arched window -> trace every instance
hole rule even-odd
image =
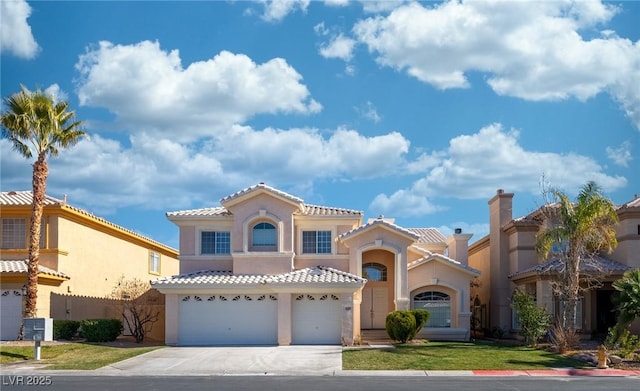
[[[438,291],[425,291],[417,294],[413,296],[412,304],[412,308],[417,309],[427,309],[430,313],[430,317],[425,327],[451,327],[451,299],[449,295]]]
[[[363,277],[369,281],[387,281],[387,266],[377,263],[367,263],[363,264],[362,268],[363,274],[362,272]]]
[[[261,222],[253,226],[252,231],[252,247],[262,250],[269,251],[276,251],[276,227],[269,223],[265,222]]]

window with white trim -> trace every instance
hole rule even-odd
[[[159,253],[153,251],[149,251],[149,273],[156,274],[160,274],[160,261],[161,257]]]
[[[201,254],[230,254],[230,232],[226,231],[202,231],[201,234]]]
[[[27,249],[26,239],[27,241],[26,218],[2,218],[2,226],[1,249]]]
[[[302,231],[302,254],[331,254],[331,231]]]
[[[445,293],[437,291],[426,291],[414,295],[412,301],[412,308],[417,309],[424,309],[430,311],[430,317],[425,327],[436,328],[446,328],[451,327],[451,296]]]
[[[267,222],[259,222],[254,225],[251,230],[251,250],[256,251],[277,251],[277,231],[275,225]]]

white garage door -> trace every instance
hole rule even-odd
[[[314,295],[304,294],[300,294],[293,297],[292,318],[292,344],[341,344],[341,330],[342,326],[341,313],[341,305],[339,296],[331,294],[318,294]]]
[[[265,295],[198,295],[180,296],[179,301],[179,345],[272,345],[277,344],[277,296],[267,294]]]
[[[18,338],[22,315],[22,294],[20,290],[10,289],[0,290],[0,340],[15,340]]]

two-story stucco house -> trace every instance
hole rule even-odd
[[[77,320],[89,318],[112,317],[113,306],[103,298],[109,295],[121,276],[129,279],[138,278],[144,281],[178,272],[178,252],[174,249],[70,205],[65,201],[46,195],[41,232],[38,286],[37,316]],[[23,300],[23,288],[27,282],[28,232],[32,198],[30,191],[0,192],[0,312],[0,340],[17,339],[22,318]],[[151,337],[163,339],[164,322],[154,327]]]
[[[511,298],[516,288],[530,292],[536,299],[538,305],[547,308],[551,314],[559,313],[559,303],[552,287],[552,280],[559,270],[560,264],[553,254],[546,260],[540,260],[535,250],[536,236],[543,225],[544,216],[539,209],[523,217],[512,218],[512,205],[514,194],[498,190],[496,195],[489,201],[490,234],[469,246],[469,264],[482,272],[475,302],[476,318],[481,319],[483,328],[499,328],[508,333],[518,329],[517,318],[511,308]],[[614,291],[610,283],[620,278],[625,271],[640,267],[640,199],[636,197],[631,201],[617,207],[619,222],[616,228],[618,246],[612,254],[603,254],[588,263],[582,263],[581,272],[586,276],[597,271],[601,286],[584,291],[578,306],[577,319],[581,333],[587,335],[605,335],[608,328],[616,323],[616,316],[611,298]]]
[[[165,294],[166,316],[166,343],[172,345],[275,344],[353,344],[361,335],[363,330],[384,329],[386,315],[396,309],[427,308],[432,317],[422,333],[429,338],[468,339],[470,332],[470,283],[480,273],[467,265],[467,248],[470,234],[457,233],[448,239],[433,228],[415,229],[399,227],[390,219],[378,218],[364,222],[362,211],[306,204],[302,199],[264,184],[260,183],[221,199],[220,206],[167,213],[167,217],[180,228],[180,275],[152,280],[153,287]]]

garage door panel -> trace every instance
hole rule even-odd
[[[340,344],[342,332],[341,305],[338,295],[329,294],[300,294],[294,296],[292,311],[292,343],[297,344]]]
[[[277,304],[276,297],[271,295],[192,295],[182,297],[180,302],[179,321],[179,341],[181,345],[244,345],[275,344],[277,340]]]

